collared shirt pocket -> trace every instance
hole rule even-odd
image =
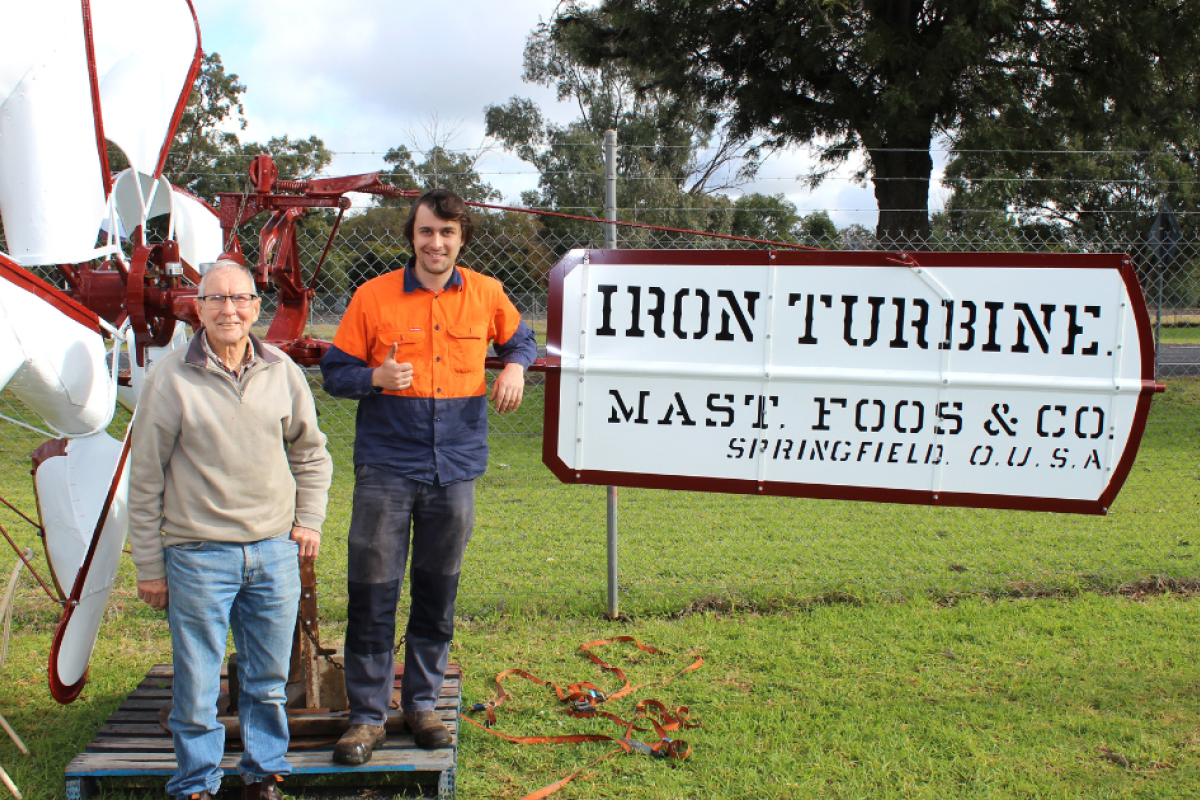
[[[398,347],[394,357],[397,362],[404,363],[417,363],[423,354],[426,335],[425,331],[421,329],[385,329],[378,332],[372,350],[372,366],[378,366],[382,364],[394,344]]]
[[[449,325],[447,331],[449,335],[451,366],[453,371],[460,374],[482,373],[488,345],[488,329],[486,323]]]

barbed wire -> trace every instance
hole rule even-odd
[[[1200,180],[1159,180],[1076,178],[954,178],[890,177],[871,176],[863,180],[852,176],[822,176],[820,183],[850,183],[863,186],[866,182],[877,183],[927,181],[934,186],[948,189],[960,182],[968,186],[979,184],[1075,184],[1089,186],[1118,186],[1185,187],[1200,185]],[[481,172],[414,172],[408,174],[417,179],[510,176],[539,177],[543,175],[562,175],[603,179],[603,173],[578,171],[557,171],[541,173],[533,171],[485,171]],[[765,183],[800,183],[811,184],[815,174],[803,174],[795,176],[757,176],[742,186]],[[190,178],[245,178],[242,173],[185,173],[176,177],[176,183],[185,183]],[[670,176],[645,177],[622,175],[617,176],[624,182],[653,182],[674,180]],[[728,187],[732,191],[743,187]],[[327,175],[323,170],[318,176]]]
[[[932,208],[908,208],[888,209],[889,212],[907,213],[952,214],[999,214],[1021,217],[1059,216],[1064,213],[1075,215],[1092,215],[1096,214],[1149,216],[1155,212],[1149,209],[1103,209],[1099,210],[1065,209],[1055,212],[1026,209],[970,208],[956,208],[950,209],[936,207]],[[616,211],[635,215],[640,213],[711,214],[780,214],[787,209],[726,206],[694,207],[665,206],[661,207],[616,207]],[[588,212],[594,214],[596,222],[607,222],[600,217],[601,206],[560,206],[528,205],[520,208],[532,211]],[[823,206],[807,208],[797,206],[795,211],[812,213],[825,212],[855,214],[875,214],[879,212],[878,207],[854,207]],[[1178,210],[1172,212],[1178,217],[1200,215],[1200,209],[1194,211]]]
[[[983,154],[1066,155],[1092,155],[1101,154],[1124,155],[1170,155],[1174,151],[1164,150],[1089,149],[1073,150],[1017,148],[1013,149],[961,149],[945,146],[932,146],[928,148],[893,148],[889,147],[871,148],[871,152],[890,153],[925,152],[952,154]],[[721,147],[709,146],[657,144],[652,145],[634,144],[622,144],[618,142],[616,147],[626,149],[673,150],[720,151]],[[603,148],[603,142],[566,142],[543,145],[534,150],[548,151],[557,148],[580,147]],[[796,147],[795,150],[805,149],[826,152],[864,152],[868,149],[863,146],[826,148],[815,145],[810,147]],[[499,147],[484,147],[482,148],[456,150],[441,148],[439,152],[467,154],[488,152],[492,150],[513,151]],[[387,151],[330,151],[336,155],[386,155]],[[408,153],[424,155],[434,151],[409,149]]]
[[[869,153],[929,153],[951,155],[976,155],[980,154],[1003,155],[1108,155],[1121,156],[1176,155],[1180,150],[1155,150],[1093,149],[1068,150],[1019,148],[1009,149],[962,149],[932,146],[928,148],[894,148],[888,147],[870,148]],[[428,150],[406,149],[409,155],[426,156],[435,152],[451,155],[481,155],[494,152],[517,155],[511,150],[497,146],[460,149],[437,148]],[[655,144],[651,145],[617,143],[617,149],[636,150],[692,150],[702,153],[711,151],[718,152],[723,148],[708,146]],[[867,153],[868,149],[862,146],[831,148],[823,148],[819,146],[799,146],[788,148],[788,152],[807,151],[821,153]],[[603,148],[603,141],[593,143],[581,142],[563,142],[533,148],[535,153],[542,154],[558,149],[573,148]],[[391,150],[327,150],[331,156],[386,156]],[[222,153],[220,157],[252,159],[258,154],[234,153]],[[187,158],[187,153],[170,153],[167,158]],[[288,143],[303,142],[308,140],[298,139]]]

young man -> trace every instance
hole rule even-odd
[[[408,555],[412,556],[410,583],[411,608],[406,630],[401,706],[404,722],[422,748],[448,747],[452,737],[435,713],[453,633],[453,614],[463,556],[474,522],[474,482],[486,469],[488,395],[483,364],[491,341],[505,365],[489,396],[499,414],[518,409],[523,396],[525,371],[537,356],[535,338],[497,280],[457,265],[458,252],[469,243],[474,229],[463,199],[441,188],[423,194],[413,205],[403,230],[415,253],[405,268],[368,281],[357,290],[321,363],[325,388],[332,396],[358,399],[354,460],[356,481],[348,545],[348,625],[345,650],[345,671],[351,726],[333,750],[339,763],[363,764],[385,740],[384,725],[392,695],[396,606]]]
[[[174,662],[173,708],[169,720],[179,770],[166,786],[169,794],[190,800],[208,800],[221,786],[225,731],[216,714],[222,664],[231,627],[239,656],[240,686],[239,713],[244,751],[237,768],[245,784],[243,800],[279,800],[278,779],[289,772],[285,689],[300,592],[298,557],[316,558],[333,467],[304,373],[284,353],[258,340],[250,331],[261,307],[250,271],[233,261],[219,261],[202,279],[195,305],[203,327],[187,348],[171,352],[157,363],[143,386],[132,433],[129,503],[130,541],[139,597],[154,608],[167,608]]]

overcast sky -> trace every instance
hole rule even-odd
[[[443,128],[460,129],[449,148],[463,150],[485,147],[483,108],[517,95],[534,99],[551,118],[564,123],[576,117],[574,106],[557,104],[551,90],[521,81],[523,47],[530,30],[552,15],[558,0],[448,0],[441,2],[390,0],[194,0],[205,52],[219,52],[227,71],[236,73],[247,89],[243,97],[247,122],[243,141],[264,141],[274,135],[319,136],[338,156],[327,172],[332,175],[368,172],[383,168],[382,153],[395,145],[424,146],[422,131],[435,118]],[[855,221],[873,230],[877,216],[871,188],[858,186],[845,175],[828,181],[812,193],[796,178],[810,169],[806,152],[798,151],[772,159],[760,171],[760,180],[744,190],[785,195],[805,213],[826,209],[840,227]],[[515,204],[521,190],[536,188],[537,179],[532,167],[498,150],[485,156],[479,167],[485,179]]]

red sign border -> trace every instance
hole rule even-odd
[[[1153,394],[1163,388],[1154,380],[1154,348],[1148,310],[1130,258],[1123,254],[976,253],[847,251],[658,250],[592,250],[571,250],[551,269],[549,283],[543,464],[563,483],[787,497],[1104,515],[1129,475],[1145,430]],[[843,266],[892,267],[903,265],[937,268],[1046,268],[1115,269],[1121,272],[1131,303],[1141,352],[1142,385],[1126,448],[1105,489],[1096,501],[958,492],[892,489],[835,485],[572,469],[557,456],[560,410],[563,285],[565,277],[584,263],[585,258],[592,264],[729,266]]]

